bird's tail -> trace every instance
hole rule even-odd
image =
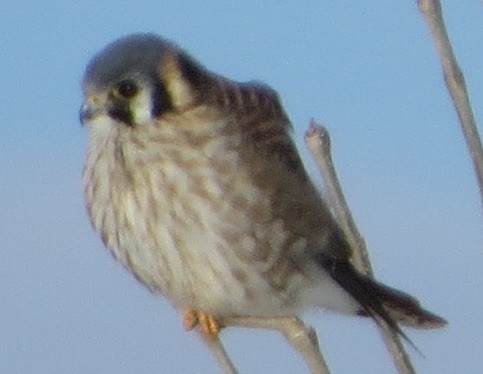
[[[364,280],[368,283],[367,287],[373,287],[374,291],[377,295],[384,308],[393,320],[402,325],[420,329],[435,329],[440,328],[446,325],[447,321],[438,315],[423,308],[417,299],[408,294],[385,285],[368,278],[369,279]]]
[[[417,349],[411,341],[401,329],[399,324],[421,329],[433,329],[440,328],[446,325],[447,321],[439,316],[422,308],[418,300],[411,296],[401,291],[394,289],[376,281],[371,277],[362,274],[355,269],[349,261],[331,261],[329,265],[326,261],[323,267],[330,272],[330,276],[343,288],[361,305],[361,309],[357,314],[370,317],[379,317],[385,321],[391,328],[395,332]]]

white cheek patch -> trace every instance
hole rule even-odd
[[[133,118],[134,124],[139,125],[146,123],[152,122],[152,105],[153,105],[151,97],[152,93],[149,89],[144,88],[132,99],[130,107]]]

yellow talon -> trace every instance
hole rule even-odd
[[[189,310],[185,311],[184,316],[183,325],[186,331],[190,331],[199,325],[202,333],[207,338],[211,340],[217,339],[222,327],[215,317],[203,312],[189,309]]]

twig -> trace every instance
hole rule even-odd
[[[259,318],[255,317],[227,317],[219,320],[221,325],[227,327],[239,327],[275,330],[281,332],[294,349],[300,354],[313,374],[330,374],[328,367],[321,353],[317,336],[315,330],[311,327],[304,324],[299,318],[293,317]],[[219,338],[215,339],[207,338],[203,332],[199,331],[200,335],[207,346],[218,363],[224,374],[236,374],[238,373],[223,345]]]
[[[218,363],[221,369],[224,374],[237,374],[238,372],[219,338],[214,339],[206,338],[205,334],[201,332],[198,333],[202,338],[205,343],[208,347],[213,356]]]
[[[439,0],[418,0],[419,8],[430,29],[440,57],[444,74],[445,82],[451,96],[457,112],[461,126],[473,163],[479,186],[481,199],[483,205],[483,150],[481,142],[466,86],[464,75],[458,64],[451,45],[446,29],[443,18],[441,5]]]
[[[331,153],[331,147],[330,136],[327,130],[312,120],[308,129],[305,135],[305,141],[318,167],[320,173],[325,184],[330,206],[337,221],[344,230],[350,245],[354,250],[354,263],[357,268],[365,274],[372,275],[372,267],[369,258],[368,251],[363,238],[358,231],[354,220],[351,214],[335,170]]]
[[[339,223],[353,251],[354,265],[361,271],[371,276],[374,274],[370,263],[368,251],[363,238],[359,232],[353,219],[343,194],[337,174],[334,167],[331,153],[330,138],[328,131],[314,121],[312,121],[305,135],[305,141],[319,167],[323,179],[328,193],[330,206],[333,207],[335,218]],[[386,347],[391,354],[395,365],[401,374],[411,374],[415,373],[414,369],[401,341],[387,323],[380,318],[376,317],[376,321],[381,331]]]
[[[294,349],[301,355],[313,374],[330,374],[329,369],[320,351],[318,340],[315,330],[311,327],[304,324],[299,318],[291,317],[265,318],[245,317],[223,318],[223,323],[230,326],[267,329],[281,332]]]

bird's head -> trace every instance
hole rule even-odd
[[[152,34],[134,34],[117,40],[95,55],[88,65],[82,82],[83,86],[84,100],[80,113],[80,119],[83,124],[90,125],[99,120],[126,126],[133,128],[154,123],[166,114],[179,112],[196,104],[203,87],[211,75],[188,55],[171,42]]]

